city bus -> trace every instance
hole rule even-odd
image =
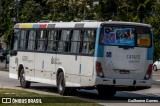
[[[31,83],[36,82],[51,84],[54,86],[56,86],[60,95],[68,95],[74,93],[78,89],[96,89],[100,95],[105,96],[114,96],[116,93],[116,91],[125,89],[129,87],[151,87],[152,83],[152,74],[153,52],[153,37],[151,27],[151,25],[142,23],[128,22],[115,21],[89,22],[82,21],[80,22],[63,22],[29,23],[18,23],[14,26],[14,30],[11,42],[10,58],[9,67],[9,77],[11,78],[18,79],[22,88],[29,88]]]

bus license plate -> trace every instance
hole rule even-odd
[[[120,72],[119,70],[120,74],[130,74],[130,71],[128,70],[120,70]]]

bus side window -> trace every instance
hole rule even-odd
[[[90,32],[90,36],[89,41],[90,39],[89,48],[89,54],[94,54],[95,46],[96,35],[96,31],[95,30],[91,30]]]
[[[29,33],[28,41],[28,45],[27,49],[30,50],[34,50],[35,46],[35,42],[36,30],[29,30],[29,31],[28,35]]]
[[[27,39],[27,31],[25,30],[21,30],[21,34],[20,32],[21,36],[20,34],[20,40],[19,49],[21,50],[25,50],[26,46],[27,42],[26,44],[27,40],[26,37]]]
[[[79,49],[79,53],[83,52],[82,51],[83,41],[82,40],[84,32],[83,29],[81,32],[80,30],[80,34],[79,41],[80,44],[79,47],[80,45]]]
[[[18,48],[18,44],[20,33],[21,32],[17,29],[14,29],[14,32],[12,36],[11,43],[11,50],[17,50]]]
[[[71,47],[70,52],[73,53],[78,53],[80,50],[80,43],[81,39],[80,35],[81,37],[80,30],[74,30],[72,35],[71,42]]]
[[[37,37],[37,46],[36,50],[39,51],[45,51],[46,49],[46,45],[47,41],[46,43],[47,39],[47,31],[45,30],[38,30]]]
[[[59,37],[58,48],[58,52],[68,52],[69,48],[69,40],[70,36],[69,38],[70,34],[70,30],[62,30],[61,32],[61,36],[59,33]]]
[[[94,30],[86,30],[84,33],[83,40],[82,49],[82,53],[85,54],[92,54],[93,56],[94,53],[95,45],[96,31]]]
[[[48,34],[48,40],[47,51],[51,51],[49,52],[53,51],[56,51],[57,49],[57,30],[50,30]]]
[[[89,38],[88,31],[85,31],[83,36],[83,40],[82,51],[83,54],[88,54],[89,50]]]

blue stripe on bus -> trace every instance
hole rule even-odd
[[[148,48],[147,51],[147,60],[153,60],[153,48]]]
[[[33,28],[39,28],[40,25],[36,24],[33,24]]]
[[[152,34],[151,33],[152,38],[152,47],[147,49],[147,60],[153,60],[153,53],[154,43],[153,45],[154,40],[153,39],[154,39],[153,32],[151,32]]]
[[[99,45],[100,32],[101,28],[97,28],[96,40],[95,47],[95,52],[94,56],[97,57],[103,57],[104,55],[104,46]]]

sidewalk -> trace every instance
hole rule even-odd
[[[4,62],[0,62],[0,70],[5,71],[9,71],[9,64],[5,65],[7,64]]]

